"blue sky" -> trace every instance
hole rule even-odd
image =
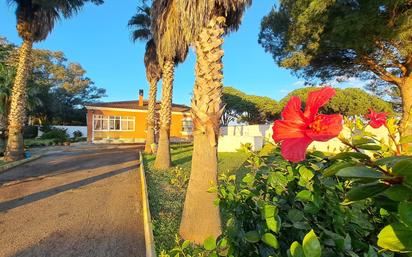
[[[132,100],[137,98],[138,89],[143,88],[147,97],[148,85],[145,78],[145,70],[143,62],[144,42],[132,43],[130,39],[130,32],[127,26],[127,22],[136,10],[139,0],[106,0],[102,6],[86,5],[80,13],[71,19],[60,21],[45,41],[36,44],[35,47],[64,52],[69,61],[79,63],[87,70],[87,76],[91,78],[97,86],[105,88],[108,96],[102,101]],[[242,25],[238,31],[226,36],[224,45],[225,55],[223,60],[224,64],[224,85],[237,88],[249,94],[268,96],[278,100],[292,90],[302,86],[302,80],[291,75],[290,71],[277,67],[270,54],[266,53],[257,41],[262,17],[268,13],[276,2],[275,0],[256,0],[246,13]],[[194,68],[195,58],[192,50],[185,62],[176,68],[173,102],[178,103],[190,104],[191,95],[194,81]],[[0,36],[4,36],[11,42],[17,44],[21,43],[15,28],[16,23],[13,6],[8,6],[6,1],[0,1]]]

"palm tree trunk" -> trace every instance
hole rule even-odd
[[[412,75],[408,76],[410,77],[405,77],[403,83],[400,87],[401,94],[402,100],[402,114],[401,125],[400,123],[402,137],[411,136],[412,136]]]
[[[19,60],[15,80],[12,91],[10,107],[8,130],[8,139],[4,158],[6,162],[15,161],[24,158],[24,150],[22,130],[25,120],[25,116],[27,96],[26,86],[29,69],[29,61],[32,49],[33,42],[29,40],[25,39],[20,49],[19,56]]]
[[[150,83],[149,96],[148,105],[147,126],[147,131],[145,147],[145,153],[149,153],[148,154],[152,153],[152,144],[155,143],[155,114],[157,89],[157,85],[158,81],[154,80],[151,80]]]
[[[185,200],[183,213],[180,228],[180,234],[183,238],[199,244],[206,238],[210,236],[218,236],[221,232],[221,225],[219,208],[213,203],[217,197],[216,193],[207,193],[212,183],[217,184],[218,161],[217,148],[220,121],[223,110],[221,101],[222,93],[222,80],[223,76],[222,69],[223,68],[222,59],[224,53],[222,49],[225,18],[221,17],[215,17],[210,22],[208,26],[202,30],[195,44],[197,60],[196,63],[196,80],[194,90],[194,96],[192,102],[192,112],[194,127],[194,146],[192,160],[191,174]]]
[[[171,119],[172,97],[173,88],[174,70],[174,61],[166,61],[163,67],[162,95],[160,115],[160,120],[159,139],[158,146],[155,163],[154,165],[156,169],[165,170],[171,167],[170,144],[170,129]]]

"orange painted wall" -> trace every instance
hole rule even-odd
[[[117,139],[121,138],[128,139],[132,138],[141,139],[146,139],[146,131],[147,123],[146,119],[147,115],[147,112],[134,112],[111,110],[91,110],[89,109],[87,113],[88,131],[88,141],[91,142],[93,133],[95,139],[102,138],[108,138]],[[135,117],[135,131],[92,131],[93,121],[93,115],[118,116],[124,116]],[[183,128],[183,124],[182,119],[191,117],[189,113],[172,113],[171,129],[170,134],[171,138],[185,139],[189,137],[181,133]]]

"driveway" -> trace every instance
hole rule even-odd
[[[32,256],[47,257],[98,257],[102,256],[113,257],[145,256],[145,248],[142,215],[140,184],[140,178],[137,172],[138,162],[138,146],[89,146],[71,147],[59,153],[55,153],[10,170],[0,175],[0,257]]]

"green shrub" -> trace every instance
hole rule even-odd
[[[340,141],[346,145],[339,154],[329,154],[316,151],[308,153],[305,161],[294,163],[284,160],[277,148],[265,149],[266,156],[252,152],[246,166],[249,172],[240,178],[232,174],[223,174],[219,176],[219,184],[209,190],[218,194],[216,202],[221,208],[223,224],[222,234],[217,238],[207,238],[202,247],[194,247],[190,242],[177,239],[176,246],[170,252],[164,251],[159,256],[212,256],[317,257],[391,257],[412,256],[412,161],[410,145],[412,141],[411,137],[399,138],[399,129],[395,119],[388,119],[385,124],[389,136],[388,140],[382,140],[366,129],[366,124],[360,119],[346,121],[346,126],[351,131],[348,137],[339,136]]]
[[[23,138],[32,139],[37,137],[38,135],[38,127],[36,126],[24,126],[23,131]]]
[[[73,132],[73,136],[74,138],[78,138],[83,137],[83,133],[79,130],[77,130]]]
[[[66,141],[68,141],[69,137],[66,131],[67,131],[66,129],[52,128],[51,130],[45,133],[41,136],[41,139],[54,139],[52,140],[56,143],[62,143]]]

